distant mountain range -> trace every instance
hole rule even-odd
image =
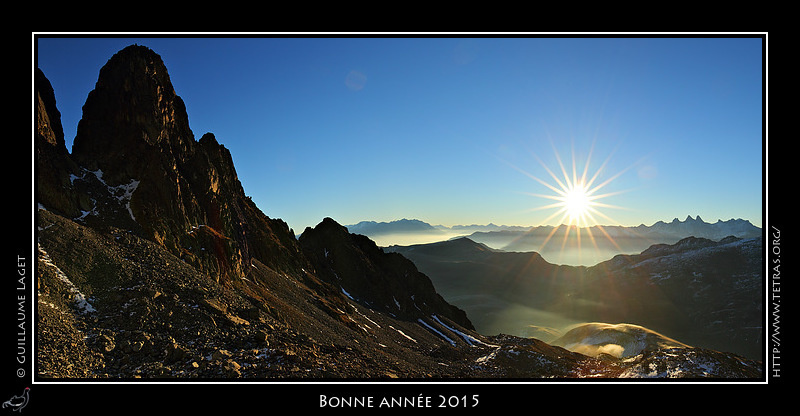
[[[402,220],[387,222],[364,221],[347,227],[350,232],[365,235],[386,246],[425,243],[467,236],[473,241],[485,244],[494,249],[512,252],[537,252],[553,263],[573,265],[593,265],[619,254],[636,254],[655,244],[671,244],[687,237],[705,238],[715,240],[730,236],[741,238],[754,238],[762,235],[762,229],[743,219],[718,220],[715,224],[706,222],[699,216],[694,218],[688,216],[683,222],[676,218],[669,222],[659,221],[649,226],[642,224],[638,226],[596,226],[581,228],[565,226],[541,226],[533,227],[498,225],[460,225],[449,227],[429,224],[419,220]],[[403,237],[412,236],[426,236],[428,241],[414,241]]]
[[[689,216],[681,222],[677,217],[670,222],[659,221],[649,226],[642,224],[634,227],[598,225],[582,229],[583,233],[592,233],[599,236],[607,234],[613,237],[649,237],[679,239],[690,236],[701,238],[717,239],[732,235],[741,238],[747,238],[760,236],[762,232],[760,228],[753,225],[750,221],[741,219],[719,220],[714,223],[705,222],[700,216],[693,218]],[[518,234],[537,235],[549,235],[555,227],[566,231],[568,226],[517,226],[488,224],[456,225],[449,227],[441,225],[433,225],[417,219],[401,219],[387,222],[363,221],[345,227],[352,233],[361,234],[369,237],[387,234],[410,233],[424,233],[439,234],[443,232],[484,233],[504,233],[508,235]],[[569,228],[573,233],[575,228]]]
[[[449,227],[442,225],[432,225],[426,222],[416,219],[407,219],[403,219],[385,222],[367,221],[362,221],[356,224],[346,225],[346,228],[352,233],[360,234],[372,237],[388,234],[419,233],[429,233],[435,235],[445,233],[459,232],[460,233],[484,232],[505,231],[523,231],[528,230],[532,227],[520,226],[496,225],[491,223],[484,225],[473,224],[471,225],[456,225]]]
[[[422,221],[414,219],[403,219],[388,222],[362,221],[356,224],[345,225],[349,232],[368,236],[402,233],[425,233],[440,234],[442,230]]]

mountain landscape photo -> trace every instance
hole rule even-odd
[[[413,382],[509,382],[651,380],[758,382],[766,378],[765,236],[761,227],[744,218],[707,222],[698,215],[632,226],[579,223],[585,213],[566,212],[562,224],[434,223],[399,213],[397,221],[340,214],[337,208],[304,225],[271,212],[295,202],[298,212],[309,208],[295,195],[265,202],[248,192],[299,175],[255,177],[248,161],[240,168],[238,143],[223,133],[194,131],[193,90],[182,99],[183,79],[171,78],[172,62],[149,45],[130,43],[107,56],[93,76],[75,127],[67,123],[58,85],[51,81],[50,67],[34,67],[34,219],[35,223],[34,344],[31,350],[32,382],[75,382],[282,383]],[[319,180],[333,180],[323,166],[304,165],[303,170],[320,169]]]

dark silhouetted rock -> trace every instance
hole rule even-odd
[[[428,318],[433,315],[443,316],[468,329],[475,329],[464,312],[446,302],[436,291],[429,278],[418,271],[415,265],[408,259],[397,253],[386,253],[367,237],[357,234],[353,234],[330,218],[326,218],[314,228],[307,228],[299,238],[300,243],[307,257],[311,259],[321,277],[330,283],[339,286],[347,295],[371,308],[383,311],[404,319]]]
[[[56,106],[56,100],[54,92],[50,83],[41,70],[36,69],[34,81],[36,98],[36,123],[35,146],[36,151],[35,180],[35,200],[52,210],[56,211],[68,216],[76,216],[80,213],[78,196],[73,189],[71,176],[79,174],[79,167],[72,161],[65,145],[61,116]]]
[[[85,171],[94,173],[119,201],[124,202],[124,209],[117,207],[117,219],[136,223],[122,225],[126,228],[138,228],[148,237],[169,249],[172,253],[222,279],[228,279],[245,276],[254,257],[278,269],[296,269],[303,266],[294,256],[299,251],[291,232],[283,221],[268,219],[245,195],[236,173],[230,152],[209,132],[196,142],[189,126],[184,103],[174,90],[165,66],[160,57],[147,47],[133,45],[115,54],[101,70],[96,86],[87,99],[73,147],[73,157]],[[114,210],[100,210],[95,216],[114,217]]]

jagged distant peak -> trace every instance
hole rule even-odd
[[[687,215],[686,219],[682,222],[687,223],[708,224],[698,215],[694,218],[693,219],[691,215]]]
[[[681,221],[678,217],[672,218],[674,219],[670,222],[673,224],[678,224],[693,221],[692,217],[690,215],[683,221]]]
[[[714,225],[719,224],[737,223],[748,224],[753,224],[748,220],[740,218],[732,218],[725,220],[719,218],[714,222],[708,222],[702,219],[700,215],[695,216],[694,219],[691,215],[687,215],[687,216],[682,222],[677,216],[670,222],[678,224],[691,223]],[[665,224],[665,221],[657,221],[652,225],[661,224]],[[645,224],[641,224],[641,226],[645,226]]]
[[[682,222],[677,216],[670,222],[666,222],[662,220],[657,221],[650,226],[669,224],[689,224],[708,225],[737,224],[752,225],[751,221],[740,218],[724,220],[719,218],[714,222],[708,222],[702,219],[700,215],[693,217],[689,214]],[[648,227],[643,222],[639,227]]]

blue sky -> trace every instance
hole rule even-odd
[[[574,156],[578,171],[600,172],[596,184],[611,179],[597,194],[615,193],[601,200],[616,208],[597,208],[609,218],[594,216],[600,224],[639,225],[699,215],[708,222],[742,217],[762,227],[762,123],[763,47],[761,38],[479,38],[223,38],[101,38],[37,37],[34,59],[53,85],[70,150],[83,104],[103,64],[117,51],[133,43],[150,47],[164,59],[177,94],[183,97],[196,140],[209,131],[230,150],[244,190],[268,216],[285,220],[297,233],[329,216],[342,224],[412,218],[443,225],[478,224],[539,225],[556,211],[540,208],[554,201],[532,195],[554,193],[531,176],[554,183],[544,167],[559,170],[557,154],[569,170]]]

